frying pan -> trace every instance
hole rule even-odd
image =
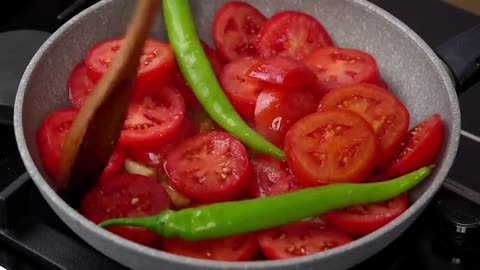
[[[103,40],[124,34],[128,22],[135,3],[133,0],[104,0],[92,6],[69,21],[51,36],[38,51],[27,68],[19,87],[14,110],[14,127],[19,150],[28,171],[43,196],[54,211],[74,232],[99,251],[124,265],[134,269],[169,269],[182,270],[205,269],[327,269],[332,270],[349,268],[375,254],[403,233],[421,213],[441,186],[455,158],[460,136],[460,113],[456,90],[464,90],[478,78],[480,62],[480,46],[473,46],[480,43],[480,27],[475,28],[440,47],[436,53],[418,36],[403,23],[375,5],[363,0],[293,0],[249,1],[268,16],[286,9],[303,11],[318,18],[328,30],[337,46],[357,48],[371,53],[377,60],[383,77],[394,93],[402,99],[410,111],[412,125],[435,113],[439,113],[444,120],[446,131],[444,145],[436,162],[438,166],[430,177],[410,192],[412,206],[399,217],[387,225],[371,234],[346,245],[321,253],[294,259],[278,261],[262,261],[235,263],[218,262],[181,257],[135,244],[98,227],[83,217],[61,199],[51,186],[52,182],[42,167],[35,136],[37,129],[48,113],[70,105],[65,85],[68,77],[75,64],[81,61],[90,47]],[[228,0],[196,0],[191,2],[200,36],[211,44],[210,31],[215,11]],[[167,40],[162,15],[160,11],[152,35],[163,40]]]

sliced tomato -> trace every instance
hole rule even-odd
[[[185,115],[185,102],[179,91],[173,86],[164,86],[156,91],[150,96],[146,96],[141,100],[135,100],[130,103],[127,116],[119,140],[120,144],[129,148],[139,146],[143,146],[160,145],[166,142],[176,135],[183,122]]]
[[[319,110],[341,109],[352,111],[358,114],[371,124],[380,142],[380,151],[378,155],[378,161],[380,166],[384,164],[390,160],[402,141],[408,130],[410,119],[410,115],[407,109],[399,99],[390,92],[375,85],[362,83],[343,87],[333,90],[323,97],[319,106]]]
[[[73,70],[69,78],[67,85],[69,93],[69,98],[73,105],[77,108],[81,108],[90,92],[94,89],[95,83],[91,80],[89,78],[87,74],[87,66],[82,62],[76,66]]]
[[[122,147],[118,145],[117,145],[111,157],[109,162],[105,168],[103,172],[98,181],[105,181],[113,176],[120,171],[125,162],[126,156],[126,150]]]
[[[283,149],[285,135],[292,125],[305,116],[315,112],[318,102],[311,92],[302,89],[290,88],[274,87],[270,86],[261,92],[257,99],[255,110],[255,128],[260,134],[279,147]]]
[[[188,84],[179,70],[178,69],[174,77],[174,84],[183,96],[189,109],[197,109],[202,108],[202,106],[194,94],[192,90]],[[210,47],[208,44],[201,40],[202,46],[216,75],[219,77],[223,69],[227,62],[224,58],[217,53],[217,51]]]
[[[403,141],[390,163],[383,169],[383,173],[390,177],[396,177],[411,172],[424,166],[432,165],[431,164],[437,156],[443,143],[444,133],[444,128],[440,114],[435,114],[420,123],[409,132]]]
[[[366,235],[384,226],[402,214],[408,207],[408,194],[403,194],[395,198],[384,202],[364,205],[358,205],[338,210],[328,212],[323,215],[326,222],[331,225],[357,236],[361,236]]]
[[[341,246],[353,241],[351,236],[343,232],[336,229],[324,227],[321,223],[307,222],[297,222],[276,228],[264,231],[259,234],[258,239],[259,244],[264,255],[271,260],[287,259],[315,254]]]
[[[275,14],[267,21],[259,33],[256,45],[258,54],[263,58],[267,58],[279,55],[290,57],[297,60],[301,60],[318,47],[329,46],[333,44],[329,35],[321,23],[313,17],[305,13],[294,11],[286,11]]]
[[[141,217],[153,215],[172,206],[170,198],[165,190],[157,181],[147,177],[139,175],[127,174],[120,174],[95,187],[85,195],[81,202],[80,209],[80,213],[93,222],[97,224],[108,219],[126,217]],[[137,243],[149,246],[156,245],[161,241],[161,237],[154,232],[143,228],[123,226],[113,226],[106,228],[111,232]]]
[[[55,180],[58,176],[59,166],[63,144],[72,124],[78,113],[78,109],[68,108],[55,111],[48,115],[46,119],[42,123],[37,133],[37,141],[39,149],[39,153],[46,173]],[[103,179],[113,175],[119,171],[125,160],[125,153],[123,148],[117,146],[110,160],[101,177]]]
[[[356,182],[364,180],[374,167],[378,150],[378,140],[370,125],[361,117],[355,113],[344,110],[330,110],[309,115],[297,122],[288,132],[285,139],[285,151],[290,167],[302,186],[313,186],[339,182]]]
[[[148,38],[145,43],[144,51],[140,59],[140,64],[134,91],[134,97],[140,98],[151,94],[160,87],[170,82],[174,75],[176,68],[176,63],[172,48],[169,44],[161,42],[152,38]],[[90,79],[95,82],[99,80],[106,72],[115,58],[117,53],[120,49],[123,41],[123,37],[119,37],[104,41],[91,48],[87,54],[85,59],[85,63],[88,68],[88,74]]]
[[[143,164],[149,167],[163,170],[163,167],[166,155],[171,151],[175,149],[178,145],[188,138],[193,136],[198,133],[198,129],[197,125],[193,121],[186,117],[181,127],[176,136],[167,142],[158,146],[154,145],[143,147],[132,147],[128,149],[128,156],[134,160]]]
[[[248,76],[247,74],[251,67],[257,63],[258,63],[259,59],[251,57],[247,57],[235,60],[226,65],[220,77],[220,82],[223,88],[223,89],[235,108],[245,120],[252,120],[254,116],[255,105],[259,94],[267,85],[265,82]]]
[[[315,74],[306,65],[299,61],[281,56],[276,56],[274,57],[260,60],[257,64],[253,65],[248,72],[248,76],[255,78],[274,84],[287,87],[296,87],[308,85],[312,83],[316,80]]]
[[[269,155],[261,155],[252,160],[253,174],[253,181],[251,182],[250,191],[251,196],[258,198],[258,197],[262,197],[276,195],[297,190],[301,188],[297,180],[290,169],[287,162],[279,160]]]
[[[179,239],[165,239],[163,243],[163,250],[167,252],[184,256],[209,260],[226,261],[247,261],[253,259],[258,250],[258,244],[254,234],[243,234],[233,236],[208,240],[196,241],[186,241]]]
[[[251,173],[251,169],[246,150],[242,143],[231,135],[225,132],[214,131],[207,133],[202,133],[186,140],[182,143],[173,151],[167,155],[164,167],[172,187],[186,196],[201,202],[214,202],[232,200],[243,194],[246,191]]]
[[[235,1],[225,3],[217,12],[214,18],[212,29],[213,40],[217,49],[222,56],[230,61],[248,56],[256,56],[256,51],[255,44],[257,36],[267,19],[261,12],[251,5],[244,2]]]
[[[367,53],[356,49],[341,48],[333,47],[325,47],[317,49],[303,60],[306,65],[316,74],[317,80],[314,89],[315,93],[319,96],[323,96],[327,92],[332,89],[358,83],[369,83],[376,84],[381,82],[381,78],[378,66],[374,57]]]

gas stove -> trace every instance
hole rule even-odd
[[[0,19],[0,166],[0,263],[0,269],[29,270],[60,269],[65,270],[88,269],[126,269],[95,250],[78,237],[58,219],[46,203],[27,174],[18,153],[11,125],[13,113],[6,104],[12,104],[20,78],[31,57],[46,38],[67,20],[96,1],[92,0],[17,0],[11,7],[2,9]],[[408,231],[379,253],[351,270],[381,269],[388,270],[413,269],[436,270],[479,269],[480,259],[480,181],[477,177],[476,162],[480,153],[480,123],[476,117],[480,111],[477,104],[480,99],[480,83],[460,97],[462,113],[463,130],[458,155],[444,186],[427,209]],[[434,47],[455,35],[479,23],[479,17],[438,0],[370,0],[402,20]]]

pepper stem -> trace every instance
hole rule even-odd
[[[151,217],[141,217],[137,218],[118,218],[107,220],[99,224],[99,226],[105,228],[105,227],[116,226],[124,226],[143,227],[148,226],[149,222],[150,224]]]

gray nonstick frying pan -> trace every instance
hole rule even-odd
[[[132,269],[173,269],[177,270],[210,269],[327,269],[332,270],[349,268],[368,258],[383,248],[403,233],[422,212],[444,181],[455,157],[460,135],[460,113],[457,94],[467,88],[480,77],[480,26],[472,29],[445,44],[435,51],[402,22],[383,10],[364,0],[278,0],[248,1],[268,16],[283,10],[299,10],[318,18],[329,32],[337,46],[356,48],[369,52],[376,58],[383,77],[393,91],[405,104],[411,113],[412,125],[437,112],[442,116],[446,129],[444,145],[436,162],[438,166],[432,175],[409,193],[412,203],[409,209],[392,222],[375,232],[346,245],[321,253],[289,260],[231,263],[201,260],[174,255],[135,244],[98,227],[83,217],[61,199],[51,187],[51,181],[42,167],[35,136],[38,127],[48,113],[70,104],[65,86],[69,75],[74,66],[81,61],[90,47],[103,40],[123,34],[135,4],[134,0],[105,0],[94,5],[67,22],[46,41],[33,58],[25,72],[19,87],[14,110],[14,127],[19,150],[28,171],[43,196],[55,212],[71,229],[92,246],[111,258]],[[214,13],[227,0],[196,0],[191,2],[200,37],[211,44],[210,31]],[[167,40],[161,10],[158,16],[152,35],[162,40]]]

